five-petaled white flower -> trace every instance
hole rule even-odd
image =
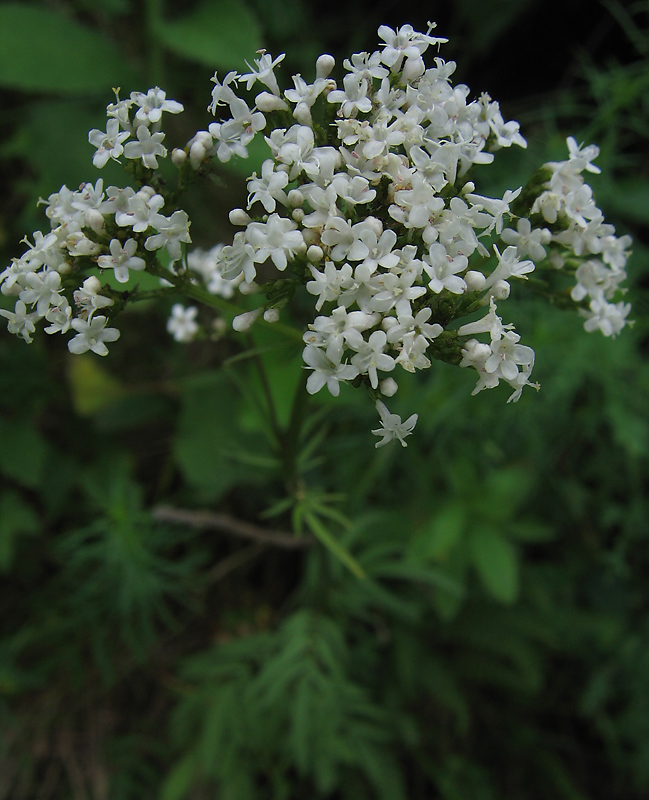
[[[412,415],[403,423],[399,415],[390,413],[385,404],[381,401],[376,401],[376,408],[379,414],[381,422],[381,428],[372,431],[373,434],[383,438],[375,444],[377,448],[383,446],[396,439],[400,442],[403,447],[408,446],[404,439],[412,433],[418,419],[417,413]]]

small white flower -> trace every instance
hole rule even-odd
[[[128,130],[120,132],[119,120],[115,118],[110,118],[107,123],[107,129],[105,133],[97,129],[90,130],[88,137],[89,143],[93,145],[97,150],[93,157],[93,165],[100,169],[104,167],[109,159],[118,160],[124,151],[123,143],[130,135]]]
[[[403,424],[399,415],[390,413],[384,403],[377,401],[376,408],[379,414],[381,422],[381,428],[372,431],[373,434],[383,438],[375,444],[377,448],[383,446],[396,439],[400,442],[403,447],[408,446],[404,439],[412,433],[418,419],[418,414],[413,414]]]
[[[276,214],[271,214],[266,223],[252,223],[248,226],[247,233],[248,242],[255,250],[254,259],[255,263],[262,263],[270,258],[278,270],[285,270],[289,260],[293,260],[297,251],[304,246],[304,240],[301,232],[292,221]]]
[[[354,379],[359,373],[357,367],[332,359],[320,348],[308,344],[303,353],[303,359],[307,366],[314,370],[308,378],[306,386],[308,394],[316,394],[325,384],[332,395],[336,397],[340,394],[340,383]]]
[[[27,313],[26,306],[23,301],[18,300],[15,305],[14,313],[4,309],[0,309],[0,315],[4,316],[8,321],[7,328],[10,333],[20,336],[28,343],[32,342],[31,334],[35,332],[35,322],[38,318],[38,313]]]
[[[90,350],[100,356],[106,356],[108,352],[105,342],[113,342],[119,338],[120,332],[115,328],[106,328],[107,318],[103,316],[97,316],[88,321],[77,317],[71,321],[71,326],[78,331],[77,335],[67,343],[69,351],[74,354],[81,354]]]
[[[147,126],[143,124],[137,127],[136,131],[137,141],[132,141],[127,143],[124,149],[124,154],[127,159],[141,159],[145,167],[155,170],[158,166],[157,156],[166,157],[167,153],[166,148],[161,144],[166,135],[162,132],[151,133]]]
[[[179,261],[182,255],[181,243],[191,243],[191,238],[189,232],[190,221],[186,212],[182,210],[177,210],[168,218],[160,214],[154,214],[151,219],[151,226],[159,232],[148,237],[145,242],[145,249],[152,251],[166,247],[172,262]]]
[[[146,269],[146,263],[144,259],[135,255],[137,248],[137,240],[130,238],[123,244],[117,239],[112,239],[109,245],[110,255],[100,256],[97,260],[98,266],[103,269],[109,268],[114,270],[116,280],[121,283],[126,283],[129,279],[129,270],[140,271]]]
[[[246,89],[250,90],[255,81],[259,81],[269,88],[273,94],[278,96],[280,93],[276,77],[273,71],[276,66],[284,60],[286,54],[281,54],[274,61],[271,55],[267,53],[263,53],[259,59],[255,59],[255,68],[245,61],[251,72],[241,76],[240,81],[246,83]]]
[[[86,314],[89,320],[98,309],[108,307],[115,303],[112,299],[99,294],[102,287],[99,280],[96,276],[92,276],[83,281],[82,287],[76,290],[73,295],[75,304]]]
[[[161,120],[162,112],[176,114],[180,113],[184,110],[182,104],[176,101],[166,99],[166,93],[158,87],[154,87],[145,94],[141,92],[132,92],[131,97],[132,101],[139,107],[135,116],[138,121],[147,125],[157,123]]]
[[[194,338],[199,329],[196,319],[198,308],[191,306],[186,308],[181,304],[173,304],[171,311],[171,316],[167,322],[167,330],[177,342],[189,342]]]

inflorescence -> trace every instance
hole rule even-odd
[[[262,52],[246,75],[230,72],[220,81],[215,73],[209,112],[219,118],[170,155],[179,179],[173,191],[158,173],[159,161],[168,157],[162,123],[163,113],[179,114],[184,108],[158,87],[109,104],[106,130],[89,133],[97,169],[122,158],[137,188],[85,183],[75,192],[64,186],[45,201],[51,232],[35,232],[26,252],[0,274],[1,292],[16,299],[14,311],[1,310],[11,332],[30,342],[39,322],[48,334],[71,334],[69,352],[105,354],[120,334],[113,321],[126,304],[137,297],[132,273],[150,272],[166,286],[195,300],[213,296],[228,302],[238,292],[264,299],[255,309],[236,315],[233,328],[244,332],[260,317],[274,323],[301,287],[313,298],[314,317],[303,336],[308,393],[324,388],[337,397],[341,383],[366,384],[381,419],[377,447],[395,439],[403,444],[417,422],[416,413],[403,422],[382,403],[397,391],[397,366],[409,372],[429,368],[433,358],[476,370],[475,393],[505,381],[513,390],[508,401],[517,401],[525,386],[539,387],[530,380],[535,353],[499,315],[498,305],[509,297],[512,279],[541,285],[543,295],[579,310],[586,329],[614,337],[626,324],[631,305],[618,300],[631,240],[606,223],[582,174],[600,172],[592,162],[599,150],[568,138],[568,159],[543,165],[526,185],[494,198],[478,193],[474,166],[489,165],[500,148],[527,147],[516,121],[504,121],[497,103],[486,94],[470,101],[468,86],[451,84],[456,63],[435,57],[427,68],[423,54],[448,40],[404,26],[396,30],[380,26],[381,50],[353,55],[342,63],[346,71],[341,85],[331,77],[335,64],[330,54],[318,57],[312,84],[295,74],[292,88],[281,91],[275,72],[283,59]],[[271,155],[248,179],[248,208],[231,210],[230,221],[240,228],[229,244],[188,252],[190,219],[178,201],[196,177],[233,158],[246,158],[251,141],[263,132]],[[175,304],[167,328],[177,341],[191,341],[200,331],[196,307]],[[570,276],[570,285],[555,290],[556,274]],[[123,291],[101,281],[110,269]]]

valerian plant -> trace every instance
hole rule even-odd
[[[543,164],[524,186],[510,189],[497,198],[479,192],[480,175],[501,148],[527,147],[517,122],[504,120],[498,103],[485,94],[471,100],[468,86],[451,84],[456,64],[436,56],[428,67],[423,57],[448,40],[432,35],[432,23],[424,34],[407,25],[395,30],[380,26],[381,49],[345,58],[342,83],[333,79],[334,58],[324,53],[317,60],[312,84],[294,74],[291,88],[281,90],[277,74],[283,59],[262,51],[245,74],[214,75],[209,110],[217,119],[169,154],[162,125],[164,114],[181,114],[183,107],[157,87],[108,104],[106,131],[92,130],[87,137],[96,150],[92,163],[101,170],[110,160],[121,162],[137,188],[85,183],[76,192],[64,186],[44,202],[52,230],[34,233],[25,253],[0,274],[2,294],[16,298],[14,311],[1,310],[11,332],[30,342],[38,324],[49,334],[70,334],[69,352],[105,354],[120,334],[116,319],[128,303],[172,295],[209,306],[237,332],[247,332],[253,324],[274,325],[302,343],[309,395],[324,388],[337,397],[342,383],[365,387],[380,416],[377,448],[397,439],[404,447],[418,419],[415,412],[404,422],[384,404],[398,390],[398,368],[414,373],[440,360],[478,373],[473,394],[505,382],[512,390],[508,401],[517,401],[526,386],[539,387],[530,379],[536,354],[501,317],[499,306],[509,297],[511,281],[520,282],[549,302],[578,311],[586,329],[615,337],[627,323],[631,305],[619,299],[631,240],[606,223],[582,174],[595,172],[596,145],[582,146],[569,136],[567,160]],[[190,252],[190,219],[182,204],[194,181],[234,158],[246,158],[252,140],[263,135],[271,154],[247,180],[248,206],[230,211],[230,222],[239,228],[230,243]],[[177,341],[190,341],[202,332],[195,304],[175,304],[167,328]],[[313,316],[305,330],[277,321],[309,296]],[[143,291],[137,286],[138,273],[148,273],[161,281],[159,288]],[[177,171],[173,180],[162,176],[160,161],[170,158]],[[112,271],[114,282],[101,282]]]

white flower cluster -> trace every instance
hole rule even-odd
[[[96,274],[83,278],[89,269],[112,270],[118,283],[128,283],[131,271],[145,271],[146,263],[142,249],[151,253],[166,248],[171,265],[181,258],[181,243],[190,242],[188,215],[177,209],[168,217],[159,212],[166,202],[151,186],[143,185],[139,190],[110,186],[105,191],[100,178],[95,184],[82,184],[77,192],[64,187],[47,199],[45,212],[51,224],[50,233],[35,232],[26,252],[0,274],[0,289],[4,295],[17,297],[14,311],[0,310],[8,320],[8,330],[29,342],[39,320],[47,321],[46,332],[66,334],[71,328],[78,332],[68,343],[70,352],[77,354],[90,350],[100,355],[108,354],[106,344],[119,338],[119,330],[107,326],[108,317],[97,312],[115,305],[110,290],[102,285]],[[157,157],[167,155],[162,143],[165,134],[158,130],[162,111],[177,113],[183,109],[178,102],[165,100],[165,92],[155,88],[146,93],[132,93],[130,98],[108,105],[108,133],[92,130],[88,138],[97,149],[93,162],[101,169],[111,157],[117,161],[122,154],[129,159],[141,160],[144,167],[152,169],[158,166]],[[132,135],[138,140],[121,145]],[[130,120],[130,109],[137,109]]]
[[[601,210],[596,206],[591,187],[583,181],[582,172],[600,173],[600,169],[591,163],[600,151],[595,145],[580,147],[572,136],[568,140],[569,160],[561,162],[550,162],[543,166],[552,173],[550,179],[543,185],[544,190],[535,200],[530,212],[541,214],[544,220],[557,226],[560,230],[547,238],[563,247],[553,255],[552,264],[561,269],[570,257],[578,256],[580,261],[576,269],[576,283],[570,294],[575,303],[588,299],[589,309],[579,309],[586,320],[584,326],[587,331],[599,330],[606,336],[616,336],[627,323],[626,319],[632,306],[625,302],[610,303],[626,276],[625,267],[631,243],[631,236],[616,237],[614,225],[605,223]]]
[[[535,355],[496,314],[496,301],[508,298],[510,278],[523,278],[535,268],[534,261],[545,258],[550,230],[532,230],[528,218],[519,219],[517,230],[506,227],[511,205],[522,190],[507,191],[501,199],[480,195],[466,175],[474,165],[491,163],[498,148],[526,145],[516,122],[505,122],[496,103],[486,95],[470,101],[468,87],[450,83],[456,64],[437,58],[428,70],[422,57],[429,47],[447,41],[405,26],[396,31],[381,26],[382,51],[355,54],[343,64],[347,71],[341,87],[329,77],[335,62],[326,54],[317,59],[315,83],[309,84],[299,75],[293,77],[294,88],[281,93],[273,70],[281,60],[264,54],[249,75],[228,74],[222,84],[215,75],[210,111],[228,104],[233,118],[212,125],[189,143],[187,150],[194,168],[213,155],[225,162],[233,155],[243,155],[255,132],[266,127],[262,111],[283,113],[284,126],[274,128],[266,138],[272,155],[248,181],[248,207],[231,214],[231,220],[245,226],[219,254],[221,276],[254,282],[258,266],[270,261],[282,273],[291,265],[315,300],[316,317],[305,335],[304,363],[312,370],[306,388],[312,394],[324,387],[337,396],[342,382],[362,380],[380,395],[392,396],[398,385],[390,374],[399,366],[409,372],[430,367],[430,355],[477,369],[479,379],[474,392],[506,382],[515,390],[509,400],[517,400],[531,373]],[[455,331],[447,326],[482,303],[491,306],[486,319]],[[250,89],[259,80],[267,90],[256,95],[253,110],[234,93],[239,83]],[[483,242],[499,236],[508,245],[502,253],[492,242],[492,253]],[[489,344],[462,337],[479,333],[489,333]]]
[[[568,139],[569,160],[545,165],[529,184],[492,197],[476,191],[477,172],[502,148],[527,146],[516,121],[505,121],[497,103],[486,94],[471,100],[469,87],[451,83],[456,64],[437,57],[427,67],[423,55],[447,40],[431,35],[432,23],[424,34],[408,26],[379,28],[380,50],[345,58],[342,84],[331,78],[335,60],[327,53],[317,58],[313,83],[295,74],[292,88],[281,91],[275,71],[284,59],[262,52],[246,74],[228,73],[222,81],[215,75],[209,111],[221,117],[170,154],[179,174],[177,191],[167,190],[155,171],[167,152],[160,127],[162,112],[179,113],[183,108],[157,87],[109,105],[107,130],[89,132],[97,168],[123,157],[140,190],[85,184],[75,193],[64,187],[46,203],[53,231],[36,235],[27,252],[0,275],[1,292],[18,297],[14,312],[2,311],[10,331],[29,341],[39,318],[49,322],[48,332],[76,330],[70,351],[107,353],[106,344],[120,334],[99,311],[111,307],[113,315],[132,297],[101,285],[96,272],[111,269],[118,283],[127,283],[131,272],[146,270],[171,282],[171,289],[201,301],[218,294],[221,303],[239,294],[265,296],[264,305],[234,316],[233,329],[245,332],[258,318],[273,323],[298,290],[312,297],[314,311],[303,337],[308,393],[324,388],[337,397],[341,383],[365,384],[381,418],[378,447],[396,439],[403,445],[417,422],[416,413],[403,422],[382,403],[397,391],[397,367],[411,373],[431,367],[432,358],[476,370],[478,377],[473,393],[507,382],[513,391],[508,400],[517,401],[530,379],[536,354],[498,314],[497,304],[509,297],[512,279],[527,280],[531,272],[575,274],[570,301],[586,316],[585,328],[615,336],[624,326],[631,306],[614,300],[623,278],[630,239],[605,222],[581,173],[599,171],[592,163],[599,150]],[[271,156],[249,178],[247,208],[230,211],[230,221],[239,228],[231,243],[192,253],[183,261],[183,244],[189,242],[189,219],[176,200],[194,176],[209,171],[213,162],[248,157],[248,146],[262,130]],[[199,333],[198,308],[175,304],[167,328],[177,341],[190,341]],[[168,270],[155,255],[164,247],[168,253]],[[260,84],[251,101],[239,96]],[[480,320],[473,317],[482,307],[489,310]]]

